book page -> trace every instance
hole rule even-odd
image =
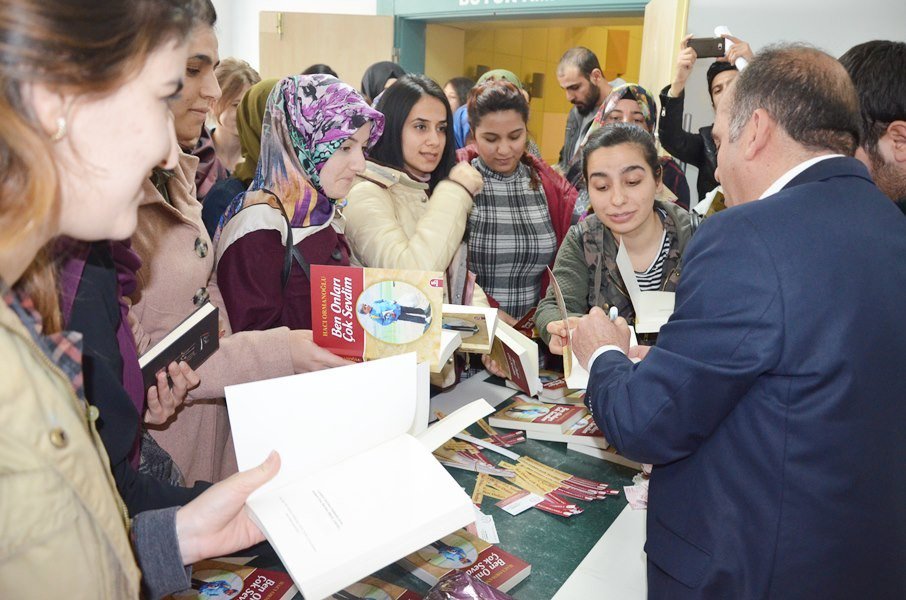
[[[616,258],[617,266],[631,300],[636,316],[635,330],[639,333],[657,333],[661,326],[667,323],[674,310],[675,302],[675,293],[659,291],[641,291],[630,259],[624,244],[620,244]]]
[[[435,423],[417,437],[427,450],[432,452],[461,431],[485,416],[493,412],[493,408],[483,399],[477,399]]]
[[[426,430],[431,419],[431,415],[430,410],[431,406],[430,389],[430,364],[427,362],[420,362],[417,366],[417,400],[413,420],[407,431],[410,435],[417,436]]]
[[[473,521],[474,514],[470,498],[422,444],[411,436],[403,435],[370,450],[350,458],[320,473],[306,477],[264,496],[251,499],[248,504],[283,563],[306,598],[323,598],[400,558]]]
[[[282,465],[279,474],[254,494],[278,487],[302,474],[309,474],[403,434],[414,424],[418,395],[418,379],[415,353],[315,372],[226,387],[226,398],[239,470],[245,470],[260,464],[273,449],[280,453]]]

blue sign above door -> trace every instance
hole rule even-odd
[[[561,16],[567,16],[572,14],[617,13],[642,13],[648,0],[629,1],[625,0],[430,0],[378,0],[378,13],[413,19],[437,20],[442,19],[458,19],[493,16],[508,17],[554,14]]]

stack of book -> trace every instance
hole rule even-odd
[[[400,560],[398,564],[429,585],[435,585],[440,578],[454,569],[464,569],[467,573],[496,588],[503,592],[507,592],[530,575],[531,565],[519,558],[473,535],[464,528],[440,539]]]
[[[567,449],[634,469],[641,470],[641,464],[621,456],[615,449],[610,446],[584,405],[555,404],[543,402],[526,396],[517,395],[514,400],[508,402],[488,419],[491,426],[506,429],[520,429],[526,431],[526,437],[539,440],[566,443]]]

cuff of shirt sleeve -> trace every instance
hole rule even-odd
[[[132,530],[136,556],[142,573],[143,587],[148,598],[160,598],[166,595],[185,590],[191,587],[190,570],[183,565],[176,530],[176,513],[179,507],[172,507],[164,509],[142,512],[133,519]]]
[[[592,355],[589,360],[588,365],[588,371],[590,372],[593,364],[597,358],[603,354],[608,351],[617,351],[625,355],[625,352],[619,346],[615,345],[605,345],[598,348]]]

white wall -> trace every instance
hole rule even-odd
[[[742,2],[731,0],[690,0],[688,32],[700,37],[711,37],[715,26],[726,25],[734,35],[749,42],[755,52],[767,45],[781,41],[810,43],[837,57],[856,44],[875,39],[906,41],[906,2],[887,0],[765,0]],[[708,94],[705,73],[711,60],[703,60],[701,66],[697,65],[687,83],[685,111],[692,114],[692,131],[713,122],[713,112]],[[695,193],[695,168],[689,167],[687,173],[691,190]]]
[[[259,68],[259,13],[263,11],[372,15],[377,15],[377,0],[336,0],[329,2],[322,0],[212,0],[218,12],[218,23],[217,28],[221,57],[233,56],[247,61],[255,68]],[[338,40],[337,52],[342,52],[342,41]]]

